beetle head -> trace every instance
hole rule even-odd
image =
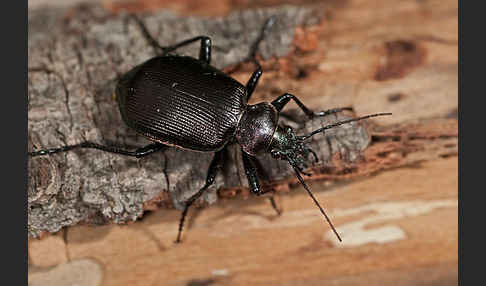
[[[306,162],[309,154],[313,154],[313,155],[317,163],[317,157],[315,153],[310,149],[301,136],[295,136],[295,135],[291,127],[284,127],[278,126],[273,136],[272,140],[268,149],[273,158],[278,159],[284,160],[288,161],[291,166],[297,168],[300,172],[305,174],[302,169],[308,168]]]
[[[317,134],[323,133],[327,130],[349,123],[373,117],[387,115],[391,115],[391,113],[379,113],[348,119],[327,125],[311,132],[311,133],[299,136],[295,136],[292,128],[288,127],[284,128],[280,126],[277,127],[274,133],[270,144],[268,150],[274,158],[288,161],[290,165],[304,175],[303,169],[307,167],[306,163],[308,155],[312,154],[317,162],[318,161],[317,154],[309,148],[305,142],[308,139]]]

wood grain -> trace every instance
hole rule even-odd
[[[284,209],[282,216],[276,217],[268,204],[255,198],[244,201],[230,200],[200,211],[193,219],[184,243],[180,245],[173,244],[179,211],[159,211],[134,224],[126,226],[74,227],[67,230],[66,253],[70,262],[87,259],[101,265],[103,270],[103,285],[188,285],[192,281],[215,281],[211,285],[324,285],[335,283],[339,285],[384,285],[392,282],[401,285],[452,285],[457,282],[457,175],[457,157],[424,163],[420,168],[394,170],[351,183],[340,184],[331,187],[318,183],[311,183],[310,187],[317,193],[318,198],[327,208],[344,240],[341,245],[330,233],[328,227],[303,190],[296,190],[290,195],[278,197]],[[373,238],[383,239],[377,243]]]

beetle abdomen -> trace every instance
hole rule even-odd
[[[119,82],[117,89],[117,96],[121,113],[125,123],[153,141],[174,145],[184,148],[201,151],[215,151],[221,149],[233,136],[245,105],[246,91],[245,87],[235,80],[220,71],[193,58],[178,56],[167,56],[154,58],[136,67],[125,75]]]

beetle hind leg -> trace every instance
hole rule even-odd
[[[161,46],[158,42],[150,33],[141,19],[140,19],[135,15],[130,13],[129,18],[130,18],[134,20],[140,28],[143,35],[149,43],[154,49],[156,53],[164,54],[167,47]]]
[[[149,155],[158,151],[165,150],[168,146],[158,143],[153,143],[143,147],[139,148],[134,151],[125,150],[114,146],[107,146],[92,142],[86,141],[79,144],[63,146],[64,147],[53,148],[28,152],[28,156],[32,157],[55,154],[58,153],[65,152],[77,149],[95,149],[111,153],[134,157],[139,158]]]

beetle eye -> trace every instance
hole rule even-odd
[[[271,156],[275,159],[281,159],[282,157],[282,152],[278,150],[272,149],[270,152]]]

